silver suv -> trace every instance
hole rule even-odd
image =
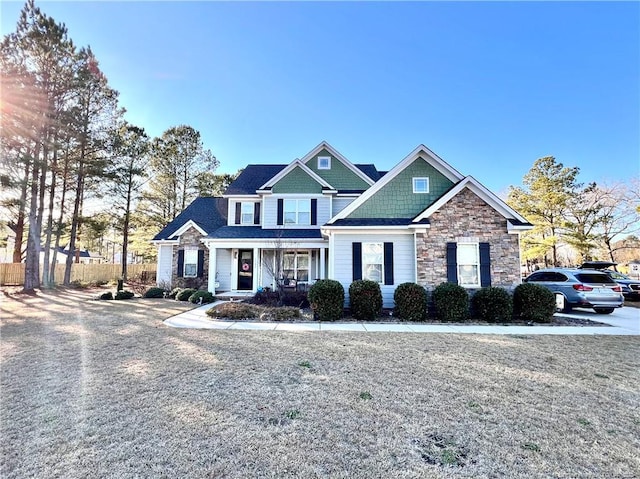
[[[545,287],[554,293],[556,300],[556,306],[559,312],[570,312],[573,307],[592,308],[599,314],[609,314],[623,305],[624,300],[620,286],[607,275],[599,271],[563,268],[550,268],[537,271],[526,278],[524,282],[538,284]]]

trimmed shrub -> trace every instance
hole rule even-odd
[[[245,300],[245,302],[253,304],[271,306],[277,306],[280,301],[280,294],[275,291],[259,291],[251,298]]]
[[[169,298],[174,299],[175,299],[177,295],[182,289],[182,288],[177,287],[179,288],[176,288],[172,289],[168,296]]]
[[[306,292],[298,291],[285,291],[282,297],[282,302],[283,306],[287,306],[299,308],[305,308],[309,307],[308,297]]]
[[[133,292],[125,290],[120,290],[122,291],[117,291],[115,296],[115,300],[124,300],[133,298],[135,295]]]
[[[259,308],[251,304],[240,302],[229,302],[217,305],[207,310],[206,314],[211,317],[216,318],[222,318],[242,320],[249,319],[253,319],[259,317]]]
[[[434,289],[432,296],[435,310],[436,319],[447,322],[464,321],[468,319],[469,309],[469,296],[467,291],[462,287],[453,283],[442,283]]]
[[[191,296],[192,295],[198,291],[199,290],[188,288],[184,288],[186,289],[182,289],[176,294],[175,299],[179,301],[188,301]]]
[[[102,300],[113,300],[113,294],[109,291],[110,292],[106,292],[99,295],[97,299]]]
[[[395,301],[394,316],[409,321],[422,321],[426,319],[427,315],[427,292],[423,287],[415,283],[407,282],[399,285],[394,292],[394,303]]]
[[[543,286],[531,283],[524,283],[517,286],[514,291],[513,304],[514,312],[515,316],[527,321],[540,322],[551,322],[553,316],[556,311],[555,297],[553,293]]]
[[[200,298],[202,298],[202,304],[206,304],[214,302],[216,299],[214,295],[210,292],[206,291],[197,291],[191,295],[188,299],[189,302],[196,304],[200,304]]]
[[[144,292],[142,296],[144,298],[163,298],[164,296],[165,290],[162,288],[155,287],[151,287]]]
[[[315,314],[320,321],[336,321],[342,317],[344,305],[344,289],[341,283],[336,280],[320,280],[314,283],[310,288],[308,292],[308,300]]]
[[[380,286],[378,283],[370,280],[357,280],[352,282],[349,288],[350,306],[351,313],[354,318],[360,320],[374,320],[381,311],[383,302]]]
[[[474,294],[471,300],[472,307],[476,317],[488,322],[503,322],[511,320],[513,312],[513,301],[511,296],[505,289],[497,287],[487,287],[479,290]]]

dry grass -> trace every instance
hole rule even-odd
[[[2,359],[0,421],[0,477],[306,477],[369,478],[373,477],[574,478],[630,478],[640,476],[640,341],[636,337],[427,335],[372,333],[307,333],[179,330],[166,327],[159,320],[192,306],[184,303],[158,299],[100,302],[86,301],[91,292],[73,292],[30,297],[2,298],[0,340]]]

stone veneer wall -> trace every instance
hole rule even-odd
[[[188,288],[192,288],[206,290],[208,286],[209,249],[199,240],[204,236],[198,231],[192,227],[180,236],[179,245],[173,245],[172,283],[173,287]],[[202,277],[189,278],[177,277],[178,250],[186,246],[192,246],[204,251],[204,269]]]
[[[430,217],[431,227],[424,233],[417,233],[416,238],[418,283],[431,290],[440,283],[447,281],[446,266],[446,242],[456,242],[458,238],[469,237],[477,238],[479,242],[486,242],[490,243],[491,276],[492,286],[511,288],[520,283],[520,267],[518,234],[507,234],[507,220],[466,187],[465,189]]]

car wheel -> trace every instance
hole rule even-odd
[[[599,314],[611,314],[614,310],[614,308],[594,308],[595,312]]]
[[[571,312],[572,308],[568,303],[564,295],[559,293],[555,293],[556,308],[558,312],[567,313]]]

